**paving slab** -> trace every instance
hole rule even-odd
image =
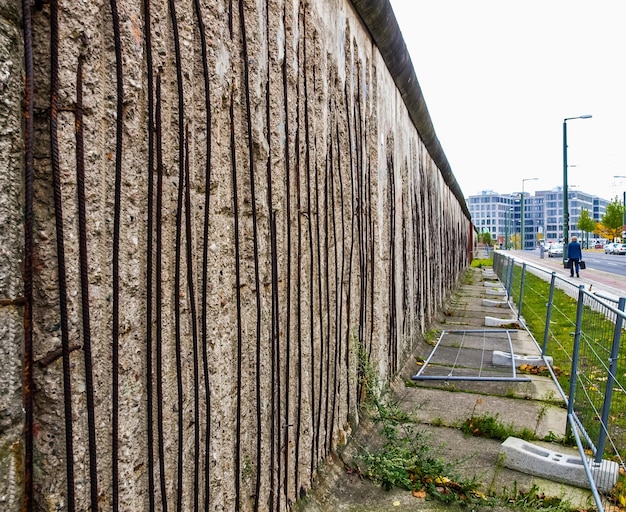
[[[525,491],[535,488],[546,495],[563,499],[573,507],[586,509],[594,505],[589,490],[530,474],[521,467],[514,469],[505,466],[501,452],[503,441],[464,434],[459,427],[467,420],[481,416],[496,418],[502,424],[516,430],[529,429],[539,439],[558,439],[566,433],[566,411],[562,396],[551,378],[539,375],[526,375],[528,382],[450,381],[415,381],[411,379],[432,351],[434,343],[419,342],[414,355],[392,383],[390,393],[398,408],[412,415],[416,426],[427,438],[432,455],[448,462],[465,478],[476,478],[482,492],[505,495],[513,489]],[[364,416],[352,439],[321,467],[314,488],[296,510],[315,512],[328,511],[368,512],[398,510],[406,511],[431,510],[450,510],[450,506],[414,497],[409,491],[400,489],[385,491],[360,475],[345,469],[354,465],[359,449],[372,449],[376,444],[376,425]],[[431,327],[439,331],[488,330],[483,324],[485,316],[493,315],[493,307],[482,303],[490,288],[483,285],[484,278],[491,275],[479,269],[472,269],[473,283],[460,286]],[[494,329],[494,333],[487,333],[479,343],[473,339],[468,342],[468,366],[472,358],[479,360],[488,355],[490,365],[493,351],[511,352],[497,341],[503,329]],[[509,334],[514,353],[534,357],[540,355],[538,344],[525,329],[512,329]],[[454,358],[459,358],[457,349],[452,342],[440,352],[438,363],[443,371],[453,366]],[[547,450],[560,451],[576,456],[578,451],[556,444],[533,440]],[[507,507],[483,507],[472,504],[472,510],[489,510],[499,512]],[[468,374],[475,370],[456,366],[453,371],[458,375]],[[509,308],[506,316],[516,317],[516,313]]]

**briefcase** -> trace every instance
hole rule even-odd
[[[572,267],[572,260],[568,259],[564,261],[564,268],[567,269],[571,269]]]
[[[585,261],[581,261],[583,260],[579,261],[579,268],[582,269],[586,269],[586,265]]]

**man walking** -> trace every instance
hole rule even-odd
[[[567,246],[567,250],[566,255],[569,260],[570,266],[570,276],[573,277],[575,272],[577,277],[579,277],[579,263],[582,258],[582,250],[580,245],[577,240],[577,236],[573,236],[570,243]]]

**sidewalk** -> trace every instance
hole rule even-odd
[[[393,392],[399,408],[415,416],[415,427],[428,436],[429,455],[453,464],[456,473],[466,479],[475,478],[484,494],[502,495],[515,489],[525,492],[535,487],[540,495],[565,499],[573,507],[586,509],[593,505],[589,491],[505,468],[500,453],[502,441],[465,435],[459,427],[465,420],[484,415],[498,419],[502,424],[529,429],[539,438],[565,435],[566,411],[556,387],[549,377],[527,375],[531,382],[455,381],[411,381],[420,367],[412,359],[403,372],[393,383]],[[335,458],[328,461],[320,472],[314,488],[296,510],[317,512],[326,511],[349,511],[354,512],[393,511],[449,510],[452,506],[414,495],[409,491],[395,488],[387,492],[372,482],[346,470],[359,464],[358,453],[359,446],[373,450],[380,439],[376,434],[377,425],[364,418],[347,445],[339,450]],[[494,316],[494,307],[483,305],[487,294],[486,279],[481,269],[471,268],[469,282],[461,285],[442,312],[434,328],[437,332],[459,330],[484,330],[485,316]],[[530,355],[532,350],[539,355],[539,350],[526,330],[516,330],[511,337],[515,352]],[[451,345],[438,356],[462,367],[463,362]],[[577,450],[538,441],[531,442],[562,453],[578,456]],[[426,359],[433,348],[429,343],[421,342],[416,352],[416,357]],[[500,307],[495,317],[516,317],[509,308]],[[510,508],[488,506],[484,510],[506,510]],[[481,506],[472,505],[472,510],[481,510]],[[596,278],[589,272],[589,281]]]

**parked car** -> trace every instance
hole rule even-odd
[[[605,246],[601,243],[596,243],[594,247],[596,249],[603,249],[604,247]]]
[[[626,254],[626,244],[615,244],[615,246],[613,249],[613,253],[611,254]]]
[[[561,243],[554,243],[549,245],[548,252],[548,257],[564,256],[563,255],[563,244]]]
[[[606,254],[610,254],[612,253],[614,248],[617,244],[615,243],[609,243],[604,246],[605,255]]]

